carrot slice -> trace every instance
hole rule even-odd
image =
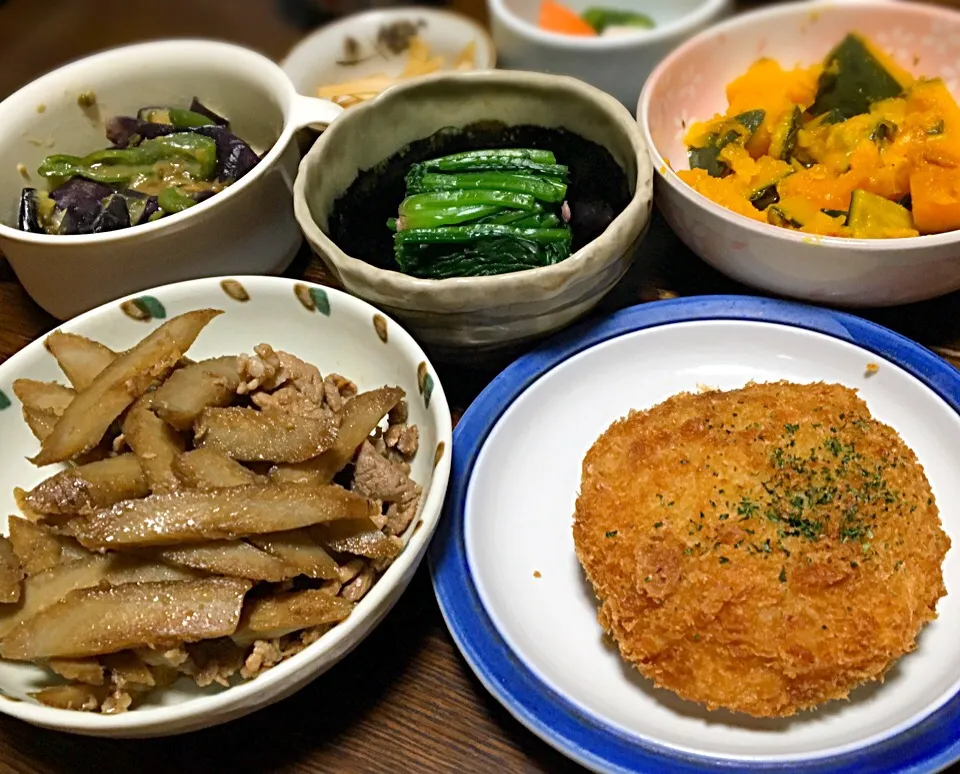
[[[587,36],[597,36],[597,31],[573,11],[558,3],[553,0],[543,0],[540,7],[539,22],[540,28],[547,31],[568,35]]]

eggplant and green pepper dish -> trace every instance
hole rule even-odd
[[[23,231],[56,235],[73,235],[99,233],[140,225],[192,207],[240,179],[261,160],[247,144],[230,131],[230,123],[194,98],[188,110],[174,107],[145,107],[135,116],[116,116],[106,123],[106,136],[113,146],[81,157],[59,154],[46,157],[36,172],[48,181],[49,191],[27,188],[21,192],[18,226]]]
[[[569,257],[571,250],[570,210],[566,203],[568,168],[556,162],[553,152],[533,149],[496,149],[460,153],[412,165],[406,176],[406,196],[399,207],[398,217],[389,219],[387,226],[393,230],[395,259],[403,272],[416,277],[434,279],[501,274],[555,264]]]

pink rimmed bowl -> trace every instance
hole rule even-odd
[[[683,182],[673,170],[688,168],[684,134],[690,122],[711,117],[726,110],[725,86],[760,57],[774,57],[785,67],[818,63],[847,32],[857,32],[870,38],[915,76],[942,77],[954,95],[960,94],[960,13],[940,7],[889,0],[806,0],[748,13],[712,28],[679,47],[653,71],[641,95],[636,113],[649,147],[655,172],[655,200],[668,223],[686,244],[707,263],[736,280],[771,293],[828,304],[855,307],[890,306],[932,298],[960,289],[960,231],[908,238],[870,240],[812,236],[744,218],[707,199]]]

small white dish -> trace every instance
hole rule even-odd
[[[728,14],[734,5],[728,0],[559,0],[562,4],[579,14],[591,7],[599,6],[645,13],[656,25],[653,29],[632,31],[610,36],[583,37],[560,34],[541,29],[537,24],[541,0],[487,0],[492,32],[502,66],[507,69],[531,70],[573,76],[611,94],[632,111],[647,77],[663,57],[688,38]]]
[[[154,286],[204,276],[281,273],[293,259],[303,239],[293,215],[291,193],[299,159],[294,133],[305,125],[328,125],[342,110],[332,103],[300,96],[276,63],[249,49],[222,42],[202,40],[171,40],[127,46],[86,57],[46,74],[0,102],[0,247],[29,295],[50,314],[64,320],[107,301]],[[149,223],[106,233],[68,236],[29,233],[16,229],[19,195],[23,187],[47,188],[46,182],[34,172],[43,159],[52,153],[85,154],[108,146],[103,123],[115,115],[132,115],[146,105],[188,105],[193,96],[230,120],[232,130],[263,156],[259,164],[237,182],[199,205]],[[78,94],[93,91],[96,105],[86,109],[78,105]]]
[[[49,708],[34,701],[27,694],[50,682],[50,673],[32,665],[0,661],[0,711],[39,726],[86,735],[110,737],[153,737],[181,733],[223,723],[281,700],[320,675],[351,651],[386,615],[410,582],[438,522],[450,470],[451,424],[449,406],[435,372],[421,349],[404,329],[362,301],[337,290],[284,278],[238,277],[195,280],[159,288],[102,306],[67,323],[60,330],[85,335],[118,350],[130,347],[161,323],[159,319],[201,308],[216,308],[225,311],[202,332],[189,355],[199,359],[247,351],[262,342],[287,350],[328,373],[334,370],[354,380],[362,391],[390,384],[405,390],[411,421],[420,429],[420,450],[414,459],[411,475],[425,490],[417,520],[405,533],[406,547],[347,619],[302,651],[251,680],[226,688],[200,689],[186,679],[153,694],[134,710],[110,716]],[[6,532],[6,514],[19,512],[12,495],[14,487],[32,487],[55,471],[50,468],[37,469],[27,459],[38,446],[24,421],[10,385],[18,378],[64,381],[61,371],[39,339],[0,365],[0,512]]]
[[[894,427],[922,462],[941,510],[942,526],[955,543],[960,537],[960,481],[956,474],[956,453],[960,446],[960,372],[917,345],[875,324],[844,314],[766,299],[721,296],[652,303],[627,309],[599,323],[568,332],[505,370],[472,405],[457,426],[453,481],[446,513],[430,554],[435,587],[446,621],[466,658],[485,685],[522,723],[562,751],[597,772],[775,772],[937,771],[960,756],[953,728],[960,713],[960,662],[955,633],[960,623],[960,553],[949,551],[942,569],[949,594],[938,603],[939,618],[922,631],[917,651],[903,657],[881,683],[856,689],[849,702],[833,702],[791,719],[758,719],[723,711],[713,712],[653,687],[608,644],[596,619],[597,603],[575,554],[572,521],[584,454],[611,423],[633,409],[644,410],[681,391],[696,392],[701,385],[732,390],[754,381],[833,382],[857,388],[876,418]],[[869,362],[880,368],[868,376]]]
[[[402,73],[408,57],[406,49],[401,45],[390,46],[393,38],[399,43],[405,37],[404,32],[412,28],[434,56],[443,57],[445,71],[471,42],[475,47],[473,69],[493,69],[496,65],[497,55],[492,39],[480,24],[460,14],[436,8],[410,6],[375,10],[351,15],[318,29],[298,42],[281,62],[281,66],[300,94],[314,97],[318,87],[366,78],[381,73],[395,78]]]

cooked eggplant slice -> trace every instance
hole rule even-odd
[[[91,226],[92,233],[103,233],[130,227],[131,223],[126,199],[120,193],[112,193],[101,202],[101,208]]]
[[[89,553],[71,538],[56,535],[44,527],[17,516],[10,515],[8,519],[9,540],[25,574],[29,576],[43,572],[65,561],[71,561],[82,558]]]
[[[125,454],[64,470],[38,484],[27,496],[27,503],[33,511],[43,514],[61,516],[71,516],[99,510],[125,500],[145,497],[150,491],[148,483],[140,462],[134,454]]]
[[[46,349],[54,356],[67,378],[76,390],[86,389],[93,381],[116,357],[116,353],[109,348],[100,343],[79,335],[54,330],[44,341]]]
[[[0,603],[7,604],[15,603],[21,598],[21,586],[24,576],[24,571],[9,539],[0,535]]]
[[[41,452],[31,460],[38,466],[67,460],[95,447],[118,416],[153,384],[156,378],[163,376],[187,351],[201,331],[213,318],[222,313],[218,310],[196,310],[171,319],[158,328],[131,349],[120,355],[96,377],[89,387],[78,394],[64,412],[52,433],[42,443]]]
[[[34,233],[46,233],[41,223],[40,212],[42,200],[48,198],[45,192],[40,192],[34,187],[22,188],[18,214],[18,228],[23,231]]]
[[[343,405],[337,436],[332,448],[313,459],[299,464],[277,466],[271,472],[271,479],[280,482],[292,482],[322,484],[328,483],[350,462],[357,450],[392,409],[398,405],[405,395],[404,391],[397,387],[384,387],[359,394]]]
[[[243,541],[214,541],[205,543],[158,550],[158,557],[164,561],[208,572],[213,574],[248,579],[256,581],[278,582],[295,577],[300,573],[286,564],[282,559]]]
[[[340,597],[334,596],[323,590],[308,589],[252,599],[245,603],[240,623],[233,635],[234,642],[248,643],[257,640],[270,639],[314,626],[342,621],[352,612],[353,604]]]
[[[205,408],[227,406],[234,397],[240,382],[237,358],[231,356],[204,360],[187,366],[174,372],[158,389],[154,396],[153,407],[156,414],[178,430],[190,430]]]
[[[279,410],[259,410],[240,407],[206,408],[195,426],[195,443],[202,448],[212,448],[238,460],[295,463],[310,459],[332,447],[336,439],[339,417],[331,412],[317,416],[303,416]]]
[[[283,561],[292,570],[294,575],[302,575],[317,579],[338,579],[338,564],[323,548],[316,539],[306,530],[296,530],[291,532],[272,533],[268,535],[251,537],[249,541],[259,548]]]
[[[236,631],[245,595],[252,584],[244,580],[220,577],[193,581],[136,583],[107,588],[79,588],[10,631],[0,642],[2,657],[14,660],[31,660],[47,658],[96,656],[139,647],[164,648],[187,642],[232,635]]]
[[[181,486],[181,482],[174,469],[176,460],[185,448],[185,441],[173,428],[161,419],[151,410],[153,393],[147,393],[137,400],[128,412],[123,424],[123,433],[126,442],[135,454],[150,489],[153,493],[163,493],[176,491]]]
[[[73,520],[67,526],[82,545],[92,549],[157,546],[214,540],[241,538],[252,535],[292,530],[332,520],[369,517],[377,507],[366,499],[336,486],[267,485],[263,486],[243,486],[210,491],[182,490],[175,493],[122,502],[86,518]]]

